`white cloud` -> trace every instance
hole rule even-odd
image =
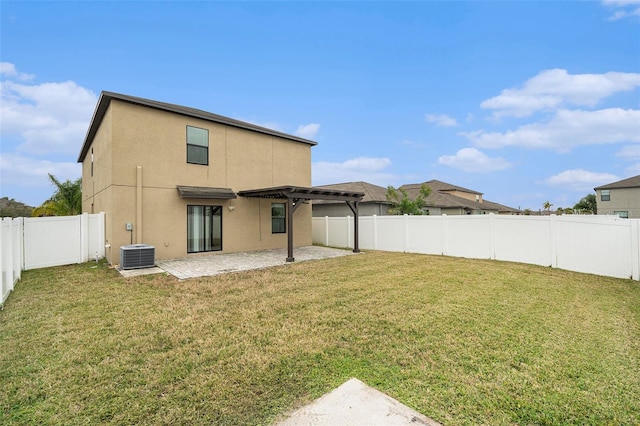
[[[616,156],[626,158],[631,160],[635,160],[636,159],[640,160],[640,144],[635,144],[633,145],[629,145],[625,146],[616,153]]]
[[[0,62],[0,77],[19,80],[23,81],[30,80],[34,78],[34,76],[30,74],[22,73],[18,72],[14,64],[7,62]]]
[[[640,174],[640,144],[634,144],[625,146],[618,151],[615,155],[624,159],[635,163],[632,164],[624,169],[627,176],[632,176]]]
[[[385,171],[391,166],[391,160],[387,158],[365,157],[357,157],[359,158],[350,159],[340,163],[332,162],[316,162],[312,164],[312,172],[314,185],[320,185],[356,181],[365,181],[382,186],[386,186],[395,180],[396,176]]]
[[[413,149],[420,149],[424,148],[425,144],[418,142],[410,140],[404,140],[396,144],[407,147]]]
[[[640,162],[638,162],[626,168],[625,169],[626,174],[629,176],[631,176],[640,175]]]
[[[543,70],[536,76],[526,81],[522,88],[504,90],[497,96],[486,100],[481,103],[481,108],[494,110],[493,117],[498,118],[505,116],[525,117],[541,110],[552,110],[569,105],[594,107],[601,100],[618,92],[627,91],[640,87],[640,73],[632,73],[610,72],[603,74],[570,74],[564,69]]]
[[[59,180],[75,180],[81,177],[81,164],[75,162],[55,162],[47,160],[36,159],[13,153],[2,153],[0,156],[0,168],[2,171],[2,178],[3,184],[10,184],[31,187],[49,187],[50,185],[48,174],[52,174]]]
[[[320,128],[320,124],[314,123],[310,123],[305,125],[299,125],[295,133],[296,135],[307,139],[311,139],[315,137],[318,132]]]
[[[5,80],[0,83],[0,126],[3,137],[16,136],[22,141],[17,148],[20,152],[37,155],[51,153],[78,154],[98,98],[95,94],[71,81],[56,83],[45,83],[34,85],[19,83],[9,80]]]
[[[614,13],[609,18],[609,20],[616,20],[628,17],[640,17],[640,0],[603,0],[602,3],[606,6],[608,6],[612,9],[616,9]]]
[[[456,119],[449,116],[445,114],[433,115],[435,114],[426,114],[425,119],[427,122],[434,123],[439,127],[453,127],[457,125]]]
[[[440,156],[437,163],[453,167],[468,172],[489,172],[507,169],[512,165],[504,159],[499,157],[495,158],[490,157],[475,148],[463,148],[454,155],[450,156]]]
[[[580,169],[571,169],[552,176],[544,180],[544,183],[550,186],[562,188],[567,190],[578,191],[592,191],[593,188],[607,183],[614,182],[621,179],[618,176],[607,173],[600,173],[587,171]]]
[[[2,143],[0,149],[0,172],[2,184],[1,193],[32,205],[39,205],[53,193],[47,174],[51,173],[61,180],[75,180],[81,176],[81,165],[75,162],[86,133],[98,97],[89,90],[78,85],[72,81],[62,82],[30,83],[33,76],[19,71],[14,64],[3,62],[0,66],[0,132]]]
[[[518,146],[532,148],[545,148],[566,152],[577,146],[615,143],[624,142],[640,142],[640,110],[626,110],[619,108],[612,108],[596,111],[570,110],[559,110],[551,120],[545,123],[537,123],[524,125],[514,130],[502,133],[479,131],[460,133],[477,146],[484,148],[499,148],[507,146]]]

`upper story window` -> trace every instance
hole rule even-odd
[[[187,163],[204,165],[208,165],[208,161],[209,157],[208,152],[209,145],[208,130],[190,126],[187,126]]]
[[[601,190],[601,201],[610,201],[610,190]]]

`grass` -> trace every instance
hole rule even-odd
[[[86,264],[27,271],[0,313],[0,424],[269,424],[354,376],[445,425],[474,424],[640,424],[640,283],[521,264],[420,255],[374,252],[334,259],[299,263],[265,270],[184,281],[161,275],[125,279],[103,264]]]

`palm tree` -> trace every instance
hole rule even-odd
[[[48,174],[52,184],[56,187],[56,190],[50,199],[46,201],[41,205],[33,210],[32,216],[59,216],[76,215],[82,213],[82,207],[81,178],[74,181],[67,180],[62,183],[51,174]]]
[[[550,208],[554,205],[548,201],[545,201],[543,204],[543,208],[546,210],[550,210]]]

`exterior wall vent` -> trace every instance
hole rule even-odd
[[[133,245],[120,246],[120,267],[123,269],[135,269],[153,267],[155,266],[155,247],[150,245],[142,244],[133,244]]]

